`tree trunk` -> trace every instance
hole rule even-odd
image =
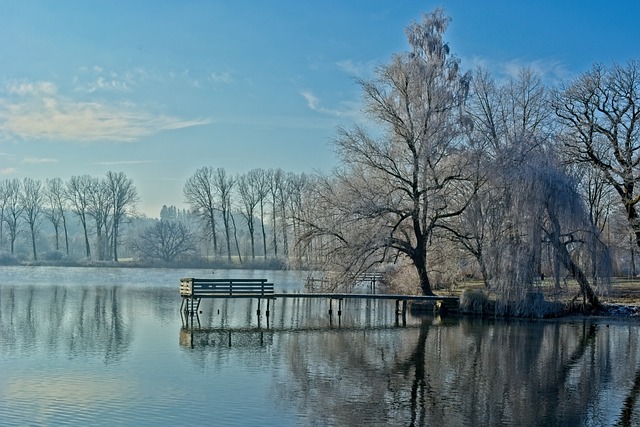
[[[422,256],[416,256],[413,260],[420,282],[420,286],[422,290],[423,295],[430,296],[434,295],[430,283],[426,266],[426,257]]]
[[[33,223],[30,224],[30,228],[32,244],[33,257],[34,261],[37,261],[36,243],[35,236],[35,228]]]

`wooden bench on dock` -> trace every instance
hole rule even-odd
[[[267,279],[228,279],[198,278],[182,278],[180,281],[180,294],[182,298],[181,310],[192,314],[197,313],[201,298],[258,298],[259,300],[265,298],[274,299],[274,284],[267,281]]]

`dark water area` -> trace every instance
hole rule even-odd
[[[345,300],[341,316],[329,315],[327,300],[279,299],[270,308],[270,316],[257,315],[257,300],[205,300],[193,325],[180,315],[179,277],[204,277],[211,271],[185,270],[24,267],[4,267],[0,271],[0,425],[99,425],[348,426],[374,425],[513,426],[564,425],[575,426],[640,425],[640,323],[634,320],[574,319],[535,321],[504,321],[473,318],[407,317],[406,324],[397,320],[394,302]],[[300,291],[305,278],[293,272],[255,271],[216,271],[216,277],[266,277],[275,283],[276,292]]]

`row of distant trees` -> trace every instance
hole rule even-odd
[[[104,177],[74,176],[65,182],[59,178],[47,179],[43,181],[27,177],[22,180],[14,179],[6,179],[0,182],[0,247],[14,256],[20,238],[24,235],[29,241],[33,260],[38,260],[38,243],[42,236],[45,219],[51,226],[55,251],[63,251],[69,254],[71,240],[70,229],[75,231],[72,218],[78,221],[81,227],[86,258],[92,258],[90,235],[96,235],[97,260],[111,259],[117,261],[119,248],[122,242],[121,227],[130,217],[138,200],[138,194],[134,182],[123,173],[110,172]]]
[[[174,206],[163,206],[158,218],[148,218],[135,212],[140,198],[134,182],[123,173],[109,172],[103,177],[73,176],[67,181],[55,178],[42,181],[29,178],[23,180],[7,179],[0,181],[0,250],[19,258],[27,258],[27,247],[31,259],[37,261],[43,247],[46,260],[67,258],[117,262],[122,252],[128,257],[168,264],[195,260],[241,263],[247,260],[279,260],[276,265],[294,258],[301,261],[294,244],[299,238],[302,202],[308,183],[307,175],[290,173],[277,169],[256,169],[232,177],[224,168],[201,167],[184,184],[184,199],[190,209],[178,209]]]

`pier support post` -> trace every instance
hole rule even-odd
[[[402,307],[402,320],[403,326],[406,326],[406,314],[407,304],[407,300],[403,300]]]

